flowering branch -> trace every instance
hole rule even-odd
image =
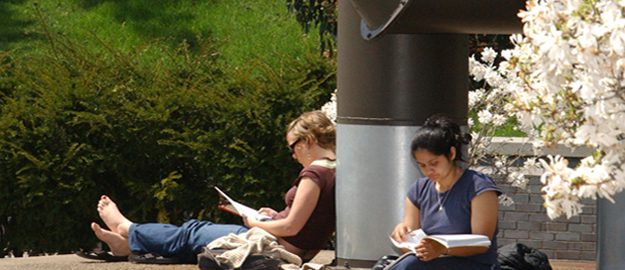
[[[510,82],[500,74],[495,63],[499,56],[491,47],[483,48],[479,59],[474,55],[469,58],[469,73],[473,80],[479,84],[477,89],[470,91],[468,98],[470,115],[476,115],[468,120],[469,130],[471,131],[472,139],[469,149],[468,166],[479,170],[481,164],[489,164],[487,173],[495,179],[520,189],[525,189],[529,180],[524,172],[534,171],[538,164],[535,158],[526,159],[521,168],[516,165],[521,157],[520,155],[502,155],[493,153],[493,138],[497,130],[508,123],[510,106],[505,106],[510,98],[510,94],[506,90]],[[505,206],[513,204],[512,198],[506,194],[501,194],[500,203]]]
[[[521,129],[538,142],[536,146],[550,147],[560,143],[573,147],[587,146],[596,150],[593,155],[585,158],[575,168],[569,168],[567,160],[561,157],[549,157],[548,161],[542,159],[541,164],[545,171],[541,177],[546,209],[550,218],[555,218],[564,214],[569,217],[579,214],[582,210],[581,198],[592,198],[603,197],[613,201],[613,195],[625,188],[625,164],[622,157],[625,152],[625,120],[625,82],[623,78],[625,74],[625,1],[577,0],[538,1],[530,0],[527,4],[527,9],[519,14],[524,24],[523,35],[512,35],[511,40],[515,46],[512,50],[501,52],[505,60],[496,68],[489,69],[486,73],[501,75],[501,80],[489,80],[488,84],[501,91],[508,101],[504,108],[512,116],[517,118]]]

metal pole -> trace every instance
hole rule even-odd
[[[337,173],[337,257],[339,265],[348,264],[353,267],[370,267],[380,256],[393,253],[388,237],[394,226],[400,221],[403,214],[403,203],[408,187],[418,176],[418,171],[409,153],[409,147],[412,136],[425,119],[435,113],[444,113],[460,123],[466,123],[467,111],[468,69],[468,51],[466,34],[399,34],[387,35],[368,41],[360,36],[360,18],[348,1],[339,1],[338,81]]]
[[[625,193],[621,192],[613,198],[617,201],[613,203],[605,199],[597,199],[597,222],[596,226],[597,232],[597,269],[602,270],[619,270],[625,268],[625,258],[624,254],[625,246],[625,214]]]

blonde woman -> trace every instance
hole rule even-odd
[[[131,254],[151,254],[176,258],[181,262],[194,263],[198,255],[207,244],[219,237],[232,233],[242,233],[253,227],[261,228],[277,237],[279,242],[289,251],[301,257],[304,261],[312,259],[324,246],[335,230],[335,126],[321,111],[306,112],[290,123],[287,130],[285,139],[294,159],[304,167],[293,182],[292,186],[285,194],[285,207],[280,211],[262,207],[259,211],[263,214],[271,216],[272,220],[262,222],[252,218],[242,218],[245,226],[230,224],[215,224],[209,221],[190,220],[180,226],[154,223],[142,224],[132,222],[121,213],[114,202],[108,196],[101,196],[96,209],[108,229],[104,229],[96,223],[92,223],[91,227],[97,238],[106,243],[115,256],[127,256]]]

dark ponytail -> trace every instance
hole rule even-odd
[[[471,136],[468,134],[463,134],[460,129],[459,125],[455,123],[450,119],[442,115],[437,114],[432,116],[427,119],[422,128],[417,131],[412,141],[411,148],[411,152],[414,156],[414,152],[420,149],[426,150],[435,155],[445,155],[448,159],[451,158],[450,148],[453,146],[456,150],[456,156],[454,160],[458,160],[462,161],[462,154],[463,144],[468,144],[471,140]]]

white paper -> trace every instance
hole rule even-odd
[[[218,188],[219,187],[214,187],[220,194],[220,195],[227,199],[231,205],[235,208],[238,213],[242,216],[252,217],[258,220],[263,221],[271,220],[271,217],[261,214],[256,210],[240,203],[232,199]]]

